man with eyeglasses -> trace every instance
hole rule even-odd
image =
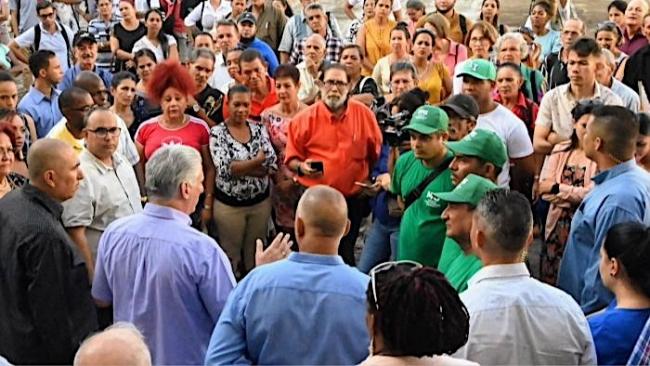
[[[351,223],[349,233],[342,239],[339,251],[345,262],[351,265],[355,264],[354,247],[367,201],[361,194],[364,189],[361,183],[369,181],[371,171],[380,154],[382,137],[373,112],[362,103],[349,99],[349,79],[346,67],[337,63],[327,65],[323,72],[323,84],[320,91],[321,95],[320,100],[308,108],[296,115],[289,126],[285,159],[286,166],[297,174],[296,183],[307,188],[319,184],[328,185],[338,190],[345,196],[348,207],[348,217]]]
[[[43,50],[49,50],[54,52],[59,60],[61,67],[64,73],[71,65],[71,41],[73,38],[74,32],[67,27],[56,20],[56,11],[50,1],[43,1],[36,4],[37,13],[41,22],[18,36],[9,44],[9,47],[16,58],[22,62],[28,64],[28,59],[24,49],[31,47],[34,51]]]
[[[63,91],[59,97],[58,101],[59,107],[63,116],[60,120],[49,132],[46,137],[61,140],[70,145],[78,156],[84,149],[85,126],[84,115],[92,109],[95,104],[91,95],[86,90],[76,87],[72,87]]]
[[[99,76],[91,71],[81,71],[77,76],[72,86],[80,88],[88,92],[91,96],[94,102],[94,105],[98,107],[109,107],[109,99],[110,93]],[[139,162],[139,155],[136,147],[128,132],[128,128],[125,123],[120,117],[116,115],[117,123],[122,131],[119,136],[118,152],[123,156],[134,166]]]
[[[358,364],[368,356],[369,338],[365,323],[366,303],[366,291],[369,280],[368,276],[346,265],[337,253],[342,238],[350,228],[345,197],[334,188],[317,184],[305,191],[296,208],[295,233],[300,251],[289,254],[286,260],[257,268],[246,276],[231,293],[214,330],[206,355],[205,365],[256,364],[294,364],[311,365]]]
[[[79,31],[74,37],[73,44],[74,46],[73,51],[76,64],[65,72],[63,79],[59,86],[59,90],[64,90],[72,86],[75,79],[80,72],[85,71],[91,71],[97,74],[102,80],[106,88],[110,87],[113,75],[109,70],[102,68],[97,68],[96,63],[98,51],[97,41],[94,35],[86,31]]]
[[[313,34],[319,34],[325,41],[325,47],[324,60],[330,62],[338,62],[343,44],[342,39],[334,35],[328,27],[327,16],[326,12],[322,5],[316,3],[312,3],[305,8],[305,18]],[[305,60],[307,38],[296,40],[293,46],[289,60],[290,63],[297,65]]]
[[[87,264],[89,278],[92,280],[99,239],[106,227],[116,219],[141,212],[140,192],[135,173],[130,164],[117,150],[119,135],[123,132],[118,125],[116,117],[108,108],[99,107],[88,112],[84,118],[86,122],[84,130],[86,147],[79,155],[82,170],[85,178],[80,182],[79,188],[72,199],[63,202],[62,222],[71,238],[80,250]]]

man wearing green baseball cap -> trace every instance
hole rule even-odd
[[[447,192],[453,189],[449,167],[454,155],[445,146],[448,136],[448,116],[441,108],[425,105],[420,107],[414,112],[410,122],[404,129],[410,133],[411,151],[402,154],[396,163],[392,178],[392,192],[396,195],[403,208],[403,214],[400,226],[400,234],[397,249],[397,260],[413,260],[429,266],[437,266],[445,236],[445,227],[441,215],[446,206],[434,197],[427,197],[421,193],[430,191],[439,192]]]
[[[479,106],[479,115],[477,120],[476,127],[495,132],[505,144],[508,157],[519,167],[532,177],[538,171],[533,154],[533,146],[525,125],[512,111],[493,100],[492,93],[495,85],[496,73],[496,66],[488,60],[478,59],[473,59],[464,62],[458,75],[463,80],[462,93],[473,97]],[[498,179],[498,184],[506,188],[510,183],[509,164],[505,163]]]
[[[467,282],[476,272],[482,268],[482,263],[478,257],[471,253],[470,231],[472,226],[472,220],[473,212],[479,202],[488,191],[499,187],[490,180],[474,174],[468,174],[451,192],[433,193],[436,197],[448,205],[443,212],[442,217],[446,225],[446,236],[442,256],[450,252],[450,248],[455,250],[454,255],[447,258],[447,262],[443,263],[442,257],[438,268],[447,278],[450,283],[457,291],[461,292],[467,289]]]
[[[454,153],[455,157],[450,166],[452,173],[452,181],[454,185],[458,185],[470,172],[481,176],[496,182],[497,178],[508,159],[506,148],[503,142],[494,132],[483,129],[475,129],[461,140],[456,142],[448,142],[447,147]]]

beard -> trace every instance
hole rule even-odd
[[[326,96],[323,100],[323,101],[328,108],[333,111],[338,110],[343,106],[344,106],[347,100],[347,96],[329,97]]]

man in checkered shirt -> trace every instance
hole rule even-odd
[[[328,28],[327,23],[327,15],[321,4],[313,3],[306,7],[305,12],[305,17],[310,28],[314,34],[319,34],[325,39],[326,47],[325,62],[338,62],[343,42],[341,38],[334,36]],[[296,42],[290,57],[290,62],[295,65],[301,63],[304,59],[304,50],[305,38],[304,38]]]

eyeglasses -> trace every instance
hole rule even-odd
[[[79,108],[73,108],[72,110],[79,112],[87,113],[87,112],[91,111],[94,107],[94,105],[89,105]]]
[[[376,278],[377,274],[387,272],[399,267],[403,267],[411,271],[424,267],[419,263],[414,261],[406,260],[402,260],[400,261],[394,261],[382,263],[377,265],[370,270],[371,281],[371,285],[372,289],[375,308],[379,311],[379,305],[376,288]]]
[[[38,16],[43,19],[49,18],[54,16],[56,14],[53,12],[45,14],[39,14]]]
[[[324,84],[326,87],[331,88],[336,87],[340,89],[345,87],[349,84],[348,83],[340,80],[326,80],[325,79]]]
[[[108,128],[100,127],[93,130],[87,130],[87,132],[89,132],[94,133],[97,137],[101,138],[105,138],[106,136],[110,134],[112,136],[118,136],[122,130],[118,127],[114,127]]]

